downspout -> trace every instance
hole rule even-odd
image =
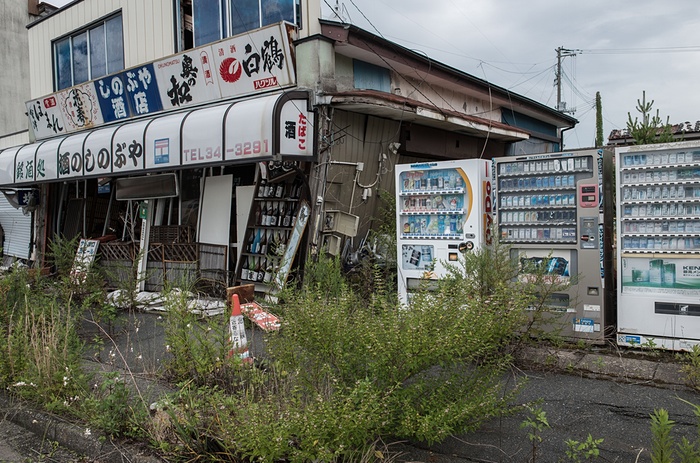
[[[569,126],[571,127],[567,127],[561,130],[560,135],[560,147],[559,151],[561,152],[564,151],[564,133],[565,131],[573,129],[575,126]]]

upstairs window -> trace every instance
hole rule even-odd
[[[363,89],[376,90],[384,92],[391,92],[391,79],[389,70],[369,63],[357,60],[353,60],[353,76],[354,80],[353,84],[355,89]]]
[[[53,43],[54,61],[54,85],[56,90],[60,90],[119,71],[124,69],[123,31],[121,14],[117,14],[57,40]]]
[[[185,31],[184,40],[184,49],[202,46],[222,39],[226,37],[237,35],[272,24],[284,21],[299,25],[300,0],[181,0]]]

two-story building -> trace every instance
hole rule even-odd
[[[34,191],[35,245],[32,260],[43,262],[47,242],[57,235],[99,239],[104,264],[133,261],[139,248],[147,249],[138,265],[150,289],[159,289],[165,280],[191,275],[225,286],[256,279],[260,291],[284,280],[294,261],[309,251],[352,249],[369,230],[379,207],[379,190],[393,191],[393,165],[404,162],[494,157],[561,150],[563,131],[574,126],[577,120],[558,111],[433,60],[352,25],[322,19],[320,0],[151,0],[78,0],[28,25],[30,98],[25,107],[31,142],[0,151],[0,187]]]

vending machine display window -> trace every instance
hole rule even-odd
[[[534,160],[528,159],[498,163],[498,189],[499,227],[501,240],[509,243],[522,242],[563,243],[572,244],[577,242],[576,228],[577,222],[577,181],[593,177],[593,156],[579,156],[560,159],[555,158]],[[598,206],[598,185],[594,184],[595,192],[587,191],[592,185],[586,185],[586,194],[579,190],[579,204],[584,197],[587,201],[595,201],[595,207]]]
[[[618,262],[618,344],[629,346],[637,345],[645,340],[651,340],[660,347],[679,350],[700,344],[700,321],[698,307],[700,290],[700,142],[692,141],[643,146],[621,147],[617,149],[617,225],[619,253]]]
[[[455,161],[423,162],[397,165],[395,170],[397,218],[398,291],[400,302],[410,305],[411,294],[419,288],[424,289],[434,288],[437,280],[448,275],[452,267],[458,266],[460,256],[479,249],[481,244],[491,244],[493,218],[492,161],[484,159],[464,159]]]
[[[455,169],[438,169],[425,171],[420,170],[403,172],[398,176],[401,187],[399,201],[399,210],[401,217],[399,233],[404,238],[434,238],[459,239],[463,233],[463,216],[467,214],[472,206],[472,199],[469,195],[469,180]]]
[[[614,209],[612,189],[614,170],[612,149],[588,149],[576,151],[512,156],[494,159],[493,170],[495,188],[494,212],[500,241],[509,247],[511,258],[519,271],[518,279],[535,286],[537,293],[546,296],[542,307],[547,314],[541,319],[543,331],[564,337],[599,343],[614,333],[615,314],[614,307],[615,291],[613,273],[613,221]]]

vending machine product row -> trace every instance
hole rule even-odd
[[[396,165],[398,286],[399,296],[402,303],[409,304],[411,294],[428,281],[435,280],[446,274],[446,263],[457,263],[459,253],[478,248],[490,240],[490,227],[492,220],[491,161],[476,159]]]
[[[619,250],[617,261],[618,275],[618,345],[660,347],[676,350],[687,350],[700,343],[700,141],[662,144],[621,147],[616,149],[617,177],[617,239]]]
[[[546,306],[547,315],[544,329],[563,338],[582,339],[596,343],[601,343],[614,335],[615,312],[613,266],[613,245],[612,150],[587,150],[497,158],[493,160],[493,175],[495,186],[494,208],[500,241],[510,247],[511,257],[520,264],[521,278],[531,278],[533,271],[542,272],[566,288],[549,295]]]

